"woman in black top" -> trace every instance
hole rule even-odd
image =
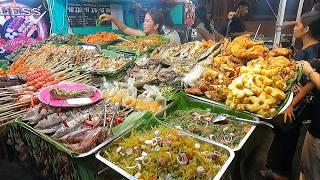
[[[298,141],[300,133],[301,122],[306,119],[306,117],[309,113],[303,110],[305,109],[304,102],[296,107],[292,106],[288,108],[285,115],[275,118],[275,122],[276,122],[274,130],[275,135],[268,154],[267,161],[267,166],[268,170],[262,172],[262,176],[268,177],[272,179],[286,179],[290,176],[292,167],[292,162],[295,154]],[[297,23],[294,29],[294,35],[297,39],[301,39],[303,43],[303,48],[295,54],[294,59],[297,61],[304,60],[308,61],[315,58],[320,58],[320,46],[319,42],[315,37],[320,34],[320,14],[312,12],[305,14],[301,17],[301,21]],[[294,117],[298,119],[290,124],[285,121],[294,118]],[[301,81],[302,85],[305,85],[306,81]],[[295,111],[292,109],[296,108]]]
[[[301,170],[300,179],[312,180],[316,180],[320,179],[320,120],[320,64],[320,60],[316,59],[309,62],[304,62],[304,68],[303,68],[305,76],[311,81],[307,82],[313,87],[312,95],[313,97],[310,104],[308,105],[307,110],[311,123],[309,127],[305,138],[302,152],[301,165]]]

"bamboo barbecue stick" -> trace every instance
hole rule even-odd
[[[66,58],[65,60],[55,63],[50,67],[53,69],[60,69],[58,68],[62,67],[67,63],[68,63],[68,61]],[[68,65],[70,64],[66,64]]]
[[[21,95],[27,94],[25,92],[21,92],[15,93],[10,92],[6,93],[2,94],[4,93],[0,93],[0,96],[5,97],[11,97]]]
[[[2,117],[0,118],[0,122],[5,121],[9,121],[7,120],[18,118],[16,117],[21,117],[24,115],[22,114],[18,114],[14,115],[6,117]]]
[[[76,72],[78,68],[76,69],[68,68],[66,68],[62,71],[57,72],[52,76],[57,77],[63,74],[68,74],[66,75],[74,74],[74,72]],[[70,71],[72,72],[69,72]]]
[[[78,77],[80,78],[75,77],[73,78],[67,79],[67,81],[76,82],[78,82],[87,81],[89,77]]]
[[[11,111],[8,111],[0,113],[0,117],[3,115],[9,114],[15,111],[13,110],[9,110]]]
[[[15,113],[15,111],[13,110],[11,110],[6,112],[0,113],[0,117],[2,117],[9,114],[12,115],[10,114]],[[27,111],[27,109],[23,109],[25,110],[18,111],[17,113],[22,113]]]
[[[28,101],[26,101],[18,103],[14,103],[14,104],[3,107],[0,107],[0,111],[2,109],[7,109],[11,107],[14,107],[26,104],[32,102],[30,100]]]
[[[79,80],[83,79],[90,78],[90,75],[82,75],[78,76],[69,78],[66,78],[66,80],[73,81]]]
[[[17,112],[4,116],[0,117],[0,121],[4,119],[9,118],[13,116],[17,116],[21,117],[25,114],[22,112]]]

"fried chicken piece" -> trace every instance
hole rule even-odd
[[[255,59],[259,57],[264,55],[268,50],[267,48],[263,46],[263,41],[256,41],[258,42],[253,41],[250,39],[250,35],[244,35],[236,38],[232,41],[226,49],[227,52],[231,52],[231,54],[237,58],[242,59],[250,60]]]
[[[188,94],[199,95],[204,95],[204,94],[199,87],[193,86],[194,87],[188,88],[185,90]]]
[[[291,49],[283,48],[277,48],[275,49],[274,49],[271,51],[270,52],[268,55],[272,57],[276,57],[280,56],[289,57],[292,55],[292,51]]]

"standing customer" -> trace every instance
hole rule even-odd
[[[196,9],[195,14],[196,17],[195,22],[193,26],[193,28],[195,28],[197,32],[197,36],[196,39],[199,40],[204,40],[209,41],[207,40],[212,40],[212,41],[221,39],[223,37],[216,32],[215,28],[207,17],[207,12],[205,8],[204,7],[200,7]]]
[[[305,138],[302,152],[301,165],[301,169],[300,180],[320,180],[320,73],[320,60],[313,60],[309,63],[304,60],[304,73],[313,84],[313,86],[317,88],[316,92],[314,93],[314,97],[311,104],[308,107],[310,115],[311,123],[308,130]]]
[[[309,112],[305,111],[308,101],[302,102],[299,100],[297,104],[293,104],[286,110],[284,118],[278,117],[280,121],[286,121],[288,116],[291,119],[295,118],[298,119],[290,124],[282,123],[275,126],[274,131],[275,135],[268,154],[267,161],[267,170],[260,173],[267,178],[273,179],[282,180],[288,179],[291,173],[292,166],[292,162],[295,154],[300,132],[301,125],[302,121],[308,119]],[[305,14],[301,17],[301,21],[297,22],[294,28],[294,36],[299,39],[303,42],[303,48],[295,54],[294,59],[298,61],[301,60],[307,60],[309,61],[315,58],[320,58],[320,45],[319,41],[315,38],[320,34],[320,13],[312,12]],[[303,87],[308,81],[301,81]]]
[[[181,45],[180,37],[177,31],[173,29],[174,27],[174,25],[171,14],[170,13],[168,10],[163,10],[163,16],[164,20],[163,22],[163,26],[162,28],[165,36],[171,40],[171,42],[172,42],[179,45],[180,43]]]

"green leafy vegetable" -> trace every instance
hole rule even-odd
[[[96,22],[96,27],[100,27],[103,21],[99,19],[97,19]]]

